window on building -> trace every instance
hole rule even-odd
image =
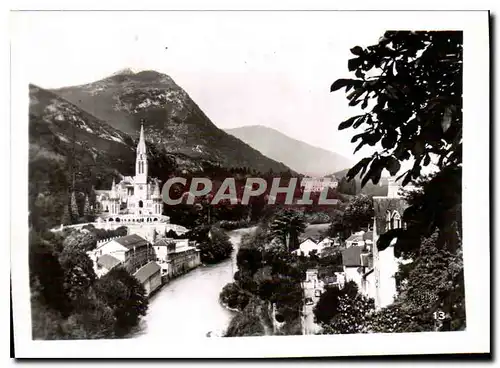
[[[401,228],[401,218],[400,214],[396,211],[395,211],[392,218],[393,222],[393,227],[391,228],[396,229]]]
[[[387,211],[386,216],[386,231],[391,230],[391,216],[389,211]]]

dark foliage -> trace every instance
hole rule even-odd
[[[120,337],[126,335],[132,327],[136,326],[140,317],[146,315],[148,305],[148,301],[145,295],[144,287],[132,276],[124,268],[115,268],[97,281],[95,287],[97,294],[105,300],[107,304],[114,310],[114,314],[116,318],[116,322],[114,328],[116,336]]]
[[[374,307],[374,303],[373,299],[368,298],[358,292],[358,288],[355,282],[351,281],[346,283],[342,289],[335,287],[328,288],[321,296],[320,299],[314,309],[315,318],[321,325],[323,329],[322,334],[343,334],[364,332],[366,327],[366,321],[368,317],[373,311]]]
[[[146,314],[147,304],[143,288],[134,277],[123,270],[113,271],[97,281],[91,261],[85,253],[90,240],[95,242],[95,237],[75,231],[63,234],[69,237],[63,240],[59,235],[50,232],[38,233],[30,231],[30,274],[32,329],[34,339],[89,339],[123,337],[138,323],[139,317]]]
[[[209,227],[205,232],[203,228],[195,235],[190,234],[189,239],[195,240],[199,241],[198,249],[200,250],[200,257],[202,262],[210,264],[219,262],[230,257],[233,250],[233,247],[227,234],[222,230],[216,227]]]
[[[90,288],[96,280],[96,276],[93,267],[93,263],[83,250],[68,249],[67,251],[65,248],[59,256],[59,260],[64,272],[64,286],[66,294],[71,301],[74,301],[87,294]]]
[[[283,244],[287,246],[287,250],[291,252],[299,248],[299,235],[305,230],[306,226],[302,214],[299,212],[291,210],[283,210],[276,215],[270,225],[270,227],[272,234],[283,242]]]
[[[251,294],[247,292],[242,289],[235,283],[232,283],[225,285],[221,292],[219,298],[222,303],[230,308],[234,309],[243,310],[249,302]]]
[[[41,304],[48,306],[55,314],[59,314],[64,317],[68,316],[71,310],[71,306],[70,301],[65,291],[64,284],[65,278],[64,271],[60,264],[53,244],[48,240],[43,239],[39,234],[30,231],[29,267],[30,269],[30,283],[32,294],[37,295]]]
[[[361,172],[363,186],[370,179],[376,184],[379,180],[383,169],[388,170],[391,175],[396,175],[400,168],[400,162],[414,158],[414,165],[404,176],[404,185],[420,176],[421,167],[429,165],[434,154],[439,157],[438,164],[441,169],[460,165],[462,152],[462,32],[453,31],[447,32],[390,32],[385,33],[378,44],[364,48],[357,46],[350,50],[356,56],[348,61],[348,70],[355,73],[356,79],[339,79],[332,84],[331,92],[345,87],[350,106],[361,104],[361,109],[369,109],[366,113],[351,118],[340,124],[339,129],[354,128],[364,128],[363,132],[353,136],[352,143],[360,141],[355,152],[365,145],[375,146],[378,142],[383,147],[381,151],[363,159],[347,173],[348,178],[352,178]]]

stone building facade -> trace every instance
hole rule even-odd
[[[102,220],[110,222],[130,223],[151,222],[168,222],[168,217],[162,215],[163,209],[163,204],[160,189],[160,183],[157,179],[153,179],[148,176],[148,159],[143,126],[141,125],[140,135],[136,155],[135,176],[124,176],[120,182],[116,184],[114,179],[110,190],[96,190],[96,210]]]
[[[162,269],[162,275],[166,280],[171,279],[199,266],[201,263],[200,254],[200,250],[196,248],[196,244],[186,239],[175,239],[163,238],[154,243],[154,248],[156,255],[156,261]]]

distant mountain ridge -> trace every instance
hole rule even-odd
[[[287,166],[268,158],[238,139],[217,128],[180,87],[176,86],[170,77],[154,72],[134,73],[130,71],[123,71],[118,74],[90,84],[50,91],[33,84],[29,85],[29,198],[30,223],[38,230],[60,225],[64,221],[69,204],[74,205],[73,198],[81,212],[95,189],[109,189],[113,180],[125,175],[134,175],[137,142],[141,119],[145,119],[145,129],[150,175],[164,181],[173,174],[187,175],[194,173],[210,177],[214,173],[231,175],[231,168],[247,168],[243,172],[253,170],[264,172],[271,170],[275,172],[290,171]]]
[[[274,129],[259,125],[254,125],[224,130],[228,133],[240,139],[259,151],[266,156],[275,160],[282,162],[294,170],[305,175],[316,176],[322,176],[348,168],[352,166],[353,162],[339,154],[317,147],[308,144],[299,140],[290,137]]]
[[[144,128],[147,139],[154,149],[164,151],[181,159],[176,160],[181,166],[186,159],[189,167],[195,162],[203,161],[226,167],[246,167],[263,172],[271,170],[276,172],[289,171],[288,167],[265,156],[245,143],[217,128],[184,90],[180,87],[167,75],[154,71],[148,70],[135,73],[128,68],[101,80],[83,85],[67,87],[51,90],[51,92],[63,98],[87,113],[108,124],[113,128],[135,138],[138,134],[142,119],[144,123]]]

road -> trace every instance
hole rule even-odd
[[[254,230],[254,228],[234,230],[228,233],[235,249],[231,258],[218,264],[207,266],[201,266],[194,270],[173,280],[167,284],[155,295],[151,298],[147,315],[143,318],[137,332],[133,333],[132,338],[143,339],[149,339],[159,341],[163,338],[186,338],[204,336],[220,336],[227,327],[234,313],[221,306],[219,302],[219,293],[226,284],[233,281],[233,276],[236,271],[236,254],[242,235]]]
[[[314,308],[319,299],[315,294],[316,287],[315,287],[314,283],[308,282],[303,282],[302,285],[303,285],[304,295],[305,299],[311,298],[314,303],[309,305],[305,303],[303,308],[302,331],[303,335],[315,334],[321,330],[320,326],[314,322]]]

